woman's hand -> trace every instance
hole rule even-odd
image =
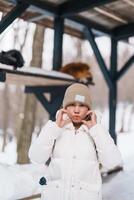
[[[84,124],[89,128],[90,128],[97,124],[97,119],[96,115],[94,111],[91,110],[87,112],[87,116],[90,115],[90,119],[86,120],[82,120],[83,124]]]
[[[56,120],[56,124],[61,128],[65,126],[67,124],[71,122],[71,121],[68,116],[67,113],[66,109],[60,109],[57,114]]]

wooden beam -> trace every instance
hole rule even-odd
[[[117,74],[116,78],[117,82],[126,72],[132,65],[134,62],[134,54],[124,65],[121,69]]]
[[[60,92],[64,90],[66,90],[69,85],[63,85],[59,86],[55,85],[48,86],[50,85],[46,86],[26,86],[25,89],[25,93],[33,93],[37,91],[40,93],[53,93],[51,92],[56,91]]]
[[[17,5],[8,13],[3,17],[0,23],[0,34],[14,21],[17,17],[21,17],[20,16],[29,6],[29,4],[27,3],[23,3],[19,1],[19,3],[17,3]]]
[[[85,40],[86,39],[90,42],[90,46],[91,45],[93,50],[99,66],[100,66],[100,68],[103,74],[107,84],[111,90],[112,88],[113,90],[113,86],[110,74],[107,68],[103,58],[101,54],[95,41],[94,36],[92,33],[92,32],[89,28],[85,28],[84,32],[85,36]]]
[[[119,26],[118,27],[113,29],[111,33],[112,33],[113,37],[114,37],[118,40],[124,39],[129,37],[134,36],[134,23],[130,23],[125,25]]]
[[[115,13],[114,11],[114,14],[111,10],[104,8],[103,9],[98,7],[95,7],[94,10],[101,14],[114,20],[118,22],[121,22],[123,24],[127,24],[128,22],[128,21],[124,19]]]
[[[51,119],[54,120],[55,120],[55,116],[57,111],[60,107],[61,106],[64,94],[67,87],[68,86],[54,87],[56,86],[40,87],[31,87],[27,86],[29,87],[25,87],[25,92],[28,93],[33,93],[42,105],[47,111],[49,114]],[[44,93],[49,93],[51,94],[51,98],[49,102],[46,97],[45,98]]]
[[[117,141],[116,130],[115,124],[116,126],[116,113],[117,97],[117,83],[115,78],[117,73],[117,40],[116,40],[113,38],[111,38],[111,55],[110,70],[110,74],[112,81],[113,87],[111,88],[109,88],[109,130],[110,134],[114,140],[116,144]]]
[[[123,1],[127,4],[133,7],[134,7],[134,1],[132,0],[133,1],[129,0],[121,0]]]
[[[97,30],[99,34],[97,34],[97,37],[100,33],[100,35],[105,34],[110,34],[110,31],[106,28],[103,26],[98,24],[98,23],[90,21],[90,20],[85,18],[81,16],[73,16],[65,18],[75,23],[85,26],[86,25],[87,27],[87,25],[92,27],[93,29]],[[48,19],[43,19],[44,18],[47,11],[48,11],[46,6],[46,9],[44,5],[44,12],[43,14],[43,10],[42,9],[38,10],[40,9],[36,10],[41,14],[41,16],[37,16],[37,18],[35,15],[35,19],[33,16],[33,20],[31,17],[30,21],[31,19],[34,23],[34,18],[37,22],[38,20],[38,23],[43,25],[43,23],[46,24],[43,22],[48,21],[53,21]],[[71,28],[73,32],[76,30],[76,32],[79,31],[79,33],[81,32],[81,36],[82,36],[82,32],[81,31],[77,30],[77,28],[75,28],[75,25],[73,30],[73,28],[69,27],[69,25],[66,25],[65,28],[65,32],[70,29],[71,31]],[[56,13],[58,13],[58,7],[55,8],[57,9]],[[55,18],[57,16],[58,18],[57,14],[55,14]],[[32,9],[30,6],[31,10],[32,12]],[[72,32],[68,33],[71,34],[71,33]],[[30,9],[29,10],[30,12]],[[42,18],[42,21],[41,19]],[[53,29],[53,26],[52,27]]]
[[[80,24],[84,26],[85,27],[86,26],[96,30],[102,34],[102,33],[107,35],[111,35],[111,31],[107,28],[105,28],[105,27],[101,25],[96,22],[94,22],[81,16],[70,16],[72,17],[67,17],[67,19],[68,19],[75,22]]]
[[[49,12],[54,16],[58,16],[59,10],[58,6],[57,6],[54,4],[46,1],[34,0],[23,0],[23,2],[25,2],[29,3],[29,4],[34,6],[43,10],[45,10]]]
[[[53,57],[53,70],[59,71],[58,70],[61,68],[62,64],[62,50],[63,40],[64,24],[64,19],[60,17],[55,17],[54,24],[54,42]]]
[[[71,1],[67,1],[63,3],[59,6],[59,13],[60,15],[65,17],[76,14],[76,13],[83,12],[83,11],[91,9],[97,6],[102,6],[100,5],[108,4],[108,3],[116,1],[117,0],[100,0],[102,1],[98,0],[69,0]]]
[[[30,20],[34,22],[34,20],[35,18],[35,22],[41,25],[46,26],[50,28],[53,28],[53,20],[49,19],[43,19],[44,14],[50,12],[51,15],[53,16],[57,16],[58,10],[58,8],[54,9],[55,7],[49,3],[48,6],[48,8],[46,2],[43,2],[44,6],[40,6],[40,8],[38,7],[40,9],[33,8],[40,3],[37,2],[39,1],[31,0],[23,0],[23,1],[32,3],[29,5],[33,5],[34,6],[30,6],[26,13],[22,13],[24,14],[20,17],[23,19],[27,21]],[[71,17],[67,17],[67,19],[79,24],[83,26],[89,26],[93,29],[97,31],[97,37],[100,33],[100,35],[108,34],[106,35],[111,35],[111,34],[110,30],[101,25],[100,25],[96,22],[94,22],[81,16],[69,16]],[[68,25],[65,26],[65,30],[64,31],[68,34],[74,35],[74,36],[82,38],[83,36],[82,31],[75,28],[75,26],[71,28],[68,23]],[[10,7],[5,6],[8,4],[0,2],[0,11],[8,13],[13,4],[12,3]],[[39,15],[41,14],[42,16]]]
[[[41,104],[47,111],[49,113],[51,113],[51,104],[50,103],[47,99],[43,94],[44,93],[37,92],[39,91],[34,91],[33,93]]]

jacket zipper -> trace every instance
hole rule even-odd
[[[77,133],[77,129],[74,130],[73,140],[73,144],[74,148],[72,152],[72,157],[71,168],[71,172],[73,172],[74,168],[73,170],[74,161],[74,157],[73,159],[74,155],[75,151],[74,153],[75,147],[75,138]],[[69,191],[70,195],[70,200],[73,200],[72,192],[72,188],[74,184],[74,180],[73,177],[74,179],[73,175],[74,177],[73,173],[70,179],[71,180],[70,183],[70,193]]]

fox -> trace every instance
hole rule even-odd
[[[74,62],[70,63],[65,65],[66,66],[61,67],[60,72],[66,73],[70,75],[71,75],[78,80],[83,82],[87,85],[92,84],[90,85],[94,85],[93,78],[93,76],[91,72],[90,67],[88,64],[80,62]]]

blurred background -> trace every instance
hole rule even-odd
[[[47,111],[42,106],[35,98],[33,94],[24,94],[24,87],[5,83],[0,83],[0,108],[1,112],[0,119],[0,146],[1,150],[0,157],[0,162],[6,162],[11,164],[16,163],[28,163],[29,161],[26,155],[24,155],[22,143],[29,142],[31,141],[21,141],[27,139],[20,136],[22,134],[22,127],[26,126],[30,123],[24,123],[23,121],[27,114],[26,111],[27,104],[31,104],[31,130],[36,135],[39,133],[42,126],[49,118]],[[25,61],[25,67],[35,66],[49,71],[52,70],[53,35],[54,35],[53,29],[43,27],[30,22],[26,22],[21,19],[17,19],[0,37],[0,51],[4,50],[17,49],[22,53]],[[95,85],[90,87],[94,109],[99,109],[103,114],[103,121],[108,128],[108,89],[102,74],[100,70],[89,42],[66,34],[64,34],[63,51],[63,65],[72,62],[84,62],[90,65]],[[134,73],[134,68],[131,67],[118,84],[118,89],[117,118],[116,130],[118,134],[126,135],[131,134],[134,130],[134,95],[133,91],[134,85],[133,79]],[[130,43],[119,42],[118,49],[118,71],[134,52],[134,37],[129,38]],[[96,39],[97,44],[108,67],[109,66],[110,58],[110,47],[111,43],[109,38],[103,36]],[[28,96],[30,96],[31,102],[28,101]],[[2,18],[2,13],[0,13],[0,14]],[[10,154],[10,156],[5,156]]]

